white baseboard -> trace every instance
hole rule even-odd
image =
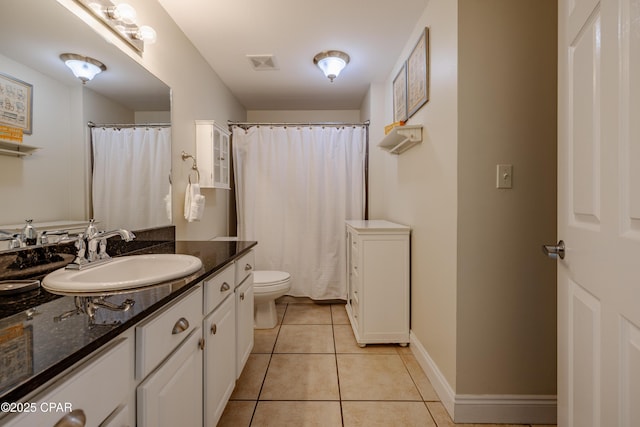
[[[522,424],[555,424],[557,411],[557,397],[553,395],[468,395],[456,394],[453,389],[417,337],[411,331],[410,336],[410,347],[419,364],[426,374],[444,406],[455,423],[499,423]]]

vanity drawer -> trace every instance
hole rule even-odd
[[[205,316],[218,306],[226,297],[228,295],[233,293],[235,285],[235,264],[230,264],[221,271],[210,278],[204,280],[204,309],[203,313]]]
[[[167,357],[200,323],[202,319],[202,286],[196,286],[160,313],[140,323],[136,328],[136,379],[141,379],[145,377]]]
[[[236,265],[235,273],[236,279],[236,284],[242,283],[249,274],[254,270],[255,262],[255,255],[253,250],[244,255],[236,261],[235,265]]]

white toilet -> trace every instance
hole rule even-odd
[[[291,279],[289,273],[280,271],[259,271],[253,271],[254,289],[254,327],[257,329],[267,329],[274,328],[277,324],[277,316],[275,302],[276,299],[286,294],[291,286]]]

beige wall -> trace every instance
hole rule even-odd
[[[383,87],[372,85],[362,108],[363,115],[371,119],[370,194],[371,218],[384,218],[412,226],[412,272],[411,330],[455,395],[553,395],[555,391],[555,266],[541,255],[540,244],[555,240],[555,0],[458,0],[431,0]],[[409,120],[409,124],[424,124],[424,141],[397,157],[374,148],[383,135],[383,126],[393,121],[391,83],[425,25],[430,28],[430,101]],[[514,188],[508,191],[495,189],[497,163],[514,164]],[[377,103],[382,91],[384,106]]]
[[[371,205],[370,218],[383,218],[411,226],[411,275],[412,279],[411,330],[426,349],[450,385],[454,387],[456,380],[456,308],[457,157],[457,2],[442,0],[430,0],[425,10],[384,86],[385,98],[383,105],[373,104],[378,98],[375,89],[372,93],[372,116],[370,154],[370,181]],[[404,60],[412,49],[425,26],[430,27],[431,40],[430,101],[410,119],[408,124],[423,124],[423,141],[398,157],[383,151],[375,146],[384,135],[384,125],[393,122],[391,90],[392,81]],[[382,123],[373,113],[383,108]]]
[[[459,51],[458,220],[457,392],[465,394],[555,394],[556,382],[555,264],[542,255],[540,247],[544,242],[554,242],[556,234],[556,0],[460,0],[458,34]],[[503,163],[514,165],[513,190],[496,189],[496,165]]]
[[[359,110],[247,110],[247,121],[252,122],[273,122],[271,123],[288,122],[342,122],[355,123],[360,122],[360,114]]]
[[[66,185],[72,180],[67,153],[73,153],[75,148],[68,135],[71,124],[71,109],[75,95],[68,87],[33,69],[0,55],[2,71],[10,75],[19,76],[21,80],[29,82],[35,88],[33,96],[33,135],[24,135],[24,144],[42,148],[34,154],[24,159],[11,156],[0,156],[0,220],[0,225],[21,224],[26,218],[33,218],[35,222],[62,219],[83,219],[84,210],[76,211],[70,209],[70,195]],[[42,186],[43,182],[51,185]],[[37,114],[44,111],[48,114]]]

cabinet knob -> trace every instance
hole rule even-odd
[[[229,290],[230,289],[230,285],[226,282],[225,282],[221,285],[220,292],[224,292]]]
[[[240,294],[240,300],[244,300],[245,298],[245,293],[243,292],[241,293]]]
[[[182,316],[175,324],[172,331],[172,334],[178,334],[188,329],[190,325],[189,324],[188,320]]]
[[[205,340],[204,338],[200,338],[198,342],[198,347],[202,350],[204,350],[205,346]]]
[[[245,272],[246,271],[252,270],[252,266],[251,265],[247,263],[245,266],[244,270],[245,268]]]
[[[215,335],[217,332],[217,325],[215,324],[214,323],[211,327],[210,331],[212,335]]]
[[[84,411],[81,409],[77,409],[70,412],[61,418],[53,427],[84,427],[86,424],[86,417]]]

